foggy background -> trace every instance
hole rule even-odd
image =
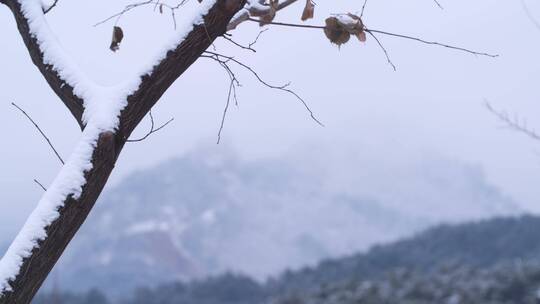
[[[210,155],[231,155],[237,162],[275,161],[306,172],[293,182],[313,188],[312,180],[304,177],[315,176],[328,192],[384,198],[401,198],[410,205],[395,207],[431,219],[432,223],[520,212],[539,212],[540,157],[537,143],[519,134],[507,130],[482,106],[486,99],[497,108],[527,119],[531,127],[540,126],[538,81],[540,74],[540,30],[528,18],[520,1],[443,1],[444,11],[429,0],[399,1],[369,1],[364,18],[368,28],[410,35],[500,55],[496,59],[477,56],[391,37],[379,36],[397,67],[394,73],[376,42],[369,37],[366,45],[353,40],[339,49],[328,42],[321,31],[272,27],[262,35],[254,54],[237,48],[224,41],[216,42],[219,52],[235,56],[255,68],[264,79],[277,84],[292,82],[292,88],[305,99],[325,127],[317,126],[299,102],[289,95],[263,87],[248,74],[240,71],[239,107],[230,107],[220,145],[215,144],[229,84],[228,76],[215,62],[200,59],[167,92],[153,111],[157,123],[175,118],[173,123],[144,142],[127,145],[108,186],[111,190],[133,172],[141,172],[170,159],[195,154],[203,160]],[[80,133],[75,122],[32,64],[7,7],[0,8],[0,127],[3,131],[0,164],[0,243],[10,242],[40,197],[41,189],[33,183],[34,177],[47,186],[59,170],[59,163],[31,124],[9,104],[15,102],[22,107],[38,122],[63,156],[68,156]],[[93,79],[103,84],[113,84],[133,74],[147,62],[173,32],[170,16],[154,13],[151,8],[136,9],[120,20],[126,36],[119,52],[113,54],[108,48],[113,22],[94,27],[95,23],[122,9],[129,1],[62,1],[47,17],[66,50]],[[317,1],[315,24],[321,24],[329,14],[361,10],[361,0]],[[509,203],[503,208],[482,198],[482,206],[475,205],[474,192],[465,185],[446,188],[447,184],[459,183],[465,177],[478,181]],[[255,38],[259,30],[258,24],[246,23],[233,33],[235,40],[248,43]],[[278,21],[299,21],[303,4],[298,3],[278,15]],[[530,11],[540,19],[540,2],[527,1]],[[150,124],[145,120],[134,135],[144,135]],[[323,228],[318,221],[308,222],[314,233]],[[365,245],[340,249],[331,254],[341,254]],[[358,228],[353,225],[337,234],[353,233]],[[431,180],[440,180],[442,185],[434,187]],[[444,189],[448,192],[436,192],[432,189]]]

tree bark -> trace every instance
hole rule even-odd
[[[21,4],[17,1],[13,0],[9,0],[4,2],[11,10],[14,16],[20,34],[29,52],[32,61],[39,70],[51,88],[61,100],[69,110],[81,128],[83,128],[82,115],[84,110],[83,105],[83,100],[75,95],[71,86],[64,81],[51,65],[45,64],[43,53],[35,37],[32,36],[29,29],[28,21],[24,16],[21,9]]]
[[[212,43],[216,38],[224,34],[231,19],[245,4],[245,0],[218,0],[204,18],[204,24],[195,26],[185,39],[175,50],[169,51],[165,59],[156,66],[151,74],[142,77],[142,81],[137,91],[128,97],[128,106],[121,112],[120,125],[116,132],[107,132],[100,134],[98,142],[93,152],[92,159],[93,168],[85,173],[86,183],[78,200],[69,195],[60,211],[59,218],[46,228],[47,236],[32,252],[30,256],[24,259],[18,275],[10,284],[14,290],[0,294],[0,304],[16,303],[25,304],[30,302],[60,257],[67,246],[87,217],[102,191],[128,138],[134,129],[176,79],[186,71]],[[73,88],[65,85],[65,81],[49,66],[44,64],[42,51],[36,41],[29,32],[28,23],[21,11],[19,2],[12,0],[0,0],[0,2],[8,5],[14,14],[17,25],[34,63],[38,68],[54,91],[66,105],[78,122],[80,126],[84,127],[81,119],[83,111],[82,100],[73,94]]]

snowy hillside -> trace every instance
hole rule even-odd
[[[147,171],[134,174],[105,195],[69,248],[51,278],[57,278],[64,288],[85,290],[93,286],[118,293],[138,285],[147,286],[170,280],[198,278],[231,270],[261,279],[289,268],[296,268],[315,263],[324,258],[340,256],[364,250],[374,244],[392,241],[441,221],[465,220],[518,212],[514,202],[484,180],[479,168],[460,163],[441,160],[418,163],[416,169],[388,172],[386,178],[374,178],[382,174],[374,172],[372,180],[357,184],[358,191],[342,191],[341,185],[331,185],[331,176],[278,160],[241,161],[233,156],[200,155],[194,154],[170,161]],[[370,176],[370,171],[361,174]],[[401,172],[410,172],[404,177]]]
[[[108,299],[99,288],[75,294],[71,292],[43,293],[34,304],[58,304],[60,299],[63,304],[121,304],[263,304],[350,304],[355,303],[422,304],[443,303],[468,304],[489,303],[493,304],[538,303],[540,278],[540,217],[528,215],[517,217],[505,217],[454,225],[443,225],[428,229],[409,238],[386,245],[376,246],[365,253],[334,259],[325,260],[314,266],[295,271],[287,271],[263,284],[247,276],[229,273],[187,283],[179,282],[168,282],[153,288],[141,286],[136,292],[124,294],[121,300]]]

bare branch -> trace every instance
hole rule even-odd
[[[389,64],[390,64],[394,71],[398,70],[396,68],[396,67],[390,58],[388,52],[381,42],[379,40],[372,32],[368,32],[368,34],[370,34],[378,44],[383,51]]]
[[[237,42],[233,39],[231,34],[229,34],[225,33],[222,37],[227,41],[242,49],[250,51],[255,53],[256,51],[253,47],[259,40],[260,36],[269,29],[265,29],[261,31],[260,31],[254,40],[247,45],[247,46]]]
[[[123,15],[132,10],[137,8],[154,5],[154,10],[159,8],[160,12],[163,12],[164,7],[170,11],[173,21],[175,30],[176,28],[176,18],[175,11],[179,9],[190,0],[183,0],[176,5],[170,5],[159,0],[149,0],[140,2],[131,4],[124,7],[121,11],[106,18],[94,24],[94,27],[105,23],[111,20],[116,18],[115,25],[117,24]]]
[[[44,10],[44,14],[46,14],[50,12],[54,7],[56,7],[57,4],[59,0],[54,0],[53,4],[46,9]]]
[[[260,83],[269,88],[283,91],[292,95],[298,100],[302,103],[305,108],[309,113],[312,119],[319,125],[324,126],[324,125],[315,115],[305,100],[292,90],[288,88],[290,83],[283,85],[277,86],[270,84],[261,78],[257,72],[251,67],[232,57],[209,51],[204,52],[210,55],[203,55],[200,57],[206,58],[210,58],[222,63],[232,62],[243,68],[251,73]]]
[[[58,152],[55,148],[51,141],[42,130],[39,126],[23,109],[13,102],[11,104],[23,114],[35,127],[46,141],[62,165],[66,164]]]
[[[219,63],[221,67],[225,70],[230,79],[230,84],[225,107],[223,113],[218,134],[217,144],[219,144],[221,140],[221,135],[223,131],[227,113],[229,108],[231,97],[231,93],[235,101],[235,105],[238,106],[238,101],[236,92],[236,88],[240,86],[240,83],[236,75],[233,71],[228,65],[227,61],[221,61],[212,56],[208,58],[210,58],[214,60]]]
[[[360,18],[362,18],[365,12],[365,9],[368,2],[368,0],[364,0],[364,3],[361,10]]]
[[[441,9],[445,9],[444,8],[440,3],[438,0],[433,0],[437,6]]]
[[[424,40],[416,37],[388,32],[378,30],[370,29],[365,29],[366,32],[370,33],[377,33],[390,36],[411,40],[419,42],[425,44],[434,45],[455,50],[461,51],[475,55],[484,56],[495,58],[500,56],[497,54],[493,54],[482,52],[475,51],[468,49],[464,48],[436,42]]]
[[[260,31],[254,40],[250,43],[248,47],[251,48],[259,41],[259,39],[263,33],[267,31],[269,29],[265,29],[261,31]]]
[[[535,26],[539,31],[540,29],[540,22],[534,17],[526,3],[525,0],[521,0],[521,3],[524,10],[528,18]]]
[[[151,123],[151,127],[149,131],[148,131],[146,135],[138,139],[128,140],[126,141],[129,142],[140,142],[146,140],[148,137],[164,128],[168,125],[173,121],[174,121],[174,118],[169,119],[166,123],[162,124],[160,127],[156,128],[155,129],[155,124],[153,116],[151,111],[150,110],[149,115]]]
[[[537,141],[540,141],[540,136],[534,129],[530,129],[527,125],[526,120],[519,119],[518,117],[511,118],[506,112],[496,110],[490,103],[486,101],[485,104],[486,109],[492,114],[500,121],[505,124],[505,127],[515,131],[523,134]]]
[[[228,92],[227,100],[226,101],[226,105],[224,109],[218,134],[217,144],[219,144],[221,140],[221,135],[224,128],[225,121],[227,113],[227,112],[229,108],[231,97],[234,87],[234,81],[231,81],[230,84]]]
[[[405,39],[416,41],[424,44],[433,45],[469,53],[474,55],[485,56],[494,58],[500,55],[481,52],[475,51],[468,49],[437,42],[429,41],[419,38],[407,35],[399,34],[378,30],[368,28],[364,28],[364,31],[368,33],[376,33],[395,37]],[[273,25],[289,27],[304,28],[313,29],[326,29],[326,26],[322,26],[299,24],[279,22],[269,22],[265,24]],[[246,20],[259,23],[259,20],[253,18],[249,18]]]
[[[317,29],[323,29],[323,30],[327,27],[323,26],[313,25],[300,24],[288,23],[280,22],[276,22],[272,21],[274,22],[266,22],[265,25],[274,25],[290,27],[302,28]],[[249,17],[249,18],[245,20],[258,23],[260,23],[260,20],[253,18]]]
[[[36,179],[32,180],[39,186],[40,186],[40,187],[43,191],[47,191],[47,189]]]
[[[223,35],[222,38],[240,48],[246,50],[250,51],[255,53],[257,51],[254,49],[250,46],[245,46],[237,42],[233,39],[230,37],[226,35]]]

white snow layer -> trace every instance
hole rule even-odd
[[[147,67],[138,75],[131,80],[116,86],[104,87],[97,85],[89,79],[80,71],[75,63],[64,51],[49,27],[43,14],[44,0],[18,0],[21,5],[23,14],[28,21],[31,34],[36,38],[44,57],[44,62],[52,66],[55,71],[73,88],[74,93],[84,101],[84,108],[83,121],[86,126],[78,144],[58,175],[45,193],[17,236],[3,257],[0,261],[0,296],[3,292],[13,290],[8,281],[14,280],[19,273],[23,260],[31,255],[32,250],[38,246],[38,241],[43,240],[47,237],[46,228],[59,217],[59,209],[70,194],[76,199],[81,195],[82,188],[86,183],[84,173],[92,169],[91,158],[99,136],[102,132],[115,130],[118,126],[120,112],[127,104],[127,97],[139,87],[143,75],[150,74],[155,66],[166,57],[167,52],[176,48],[192,30],[194,26],[203,23],[203,17],[218,0],[204,0],[190,18],[186,18],[173,38]]]
[[[263,12],[268,10],[268,6],[266,6],[256,0],[247,0],[245,6],[234,15],[232,19],[232,23],[239,19],[242,19],[245,15],[245,17],[249,16],[251,10],[254,9],[257,11]]]

